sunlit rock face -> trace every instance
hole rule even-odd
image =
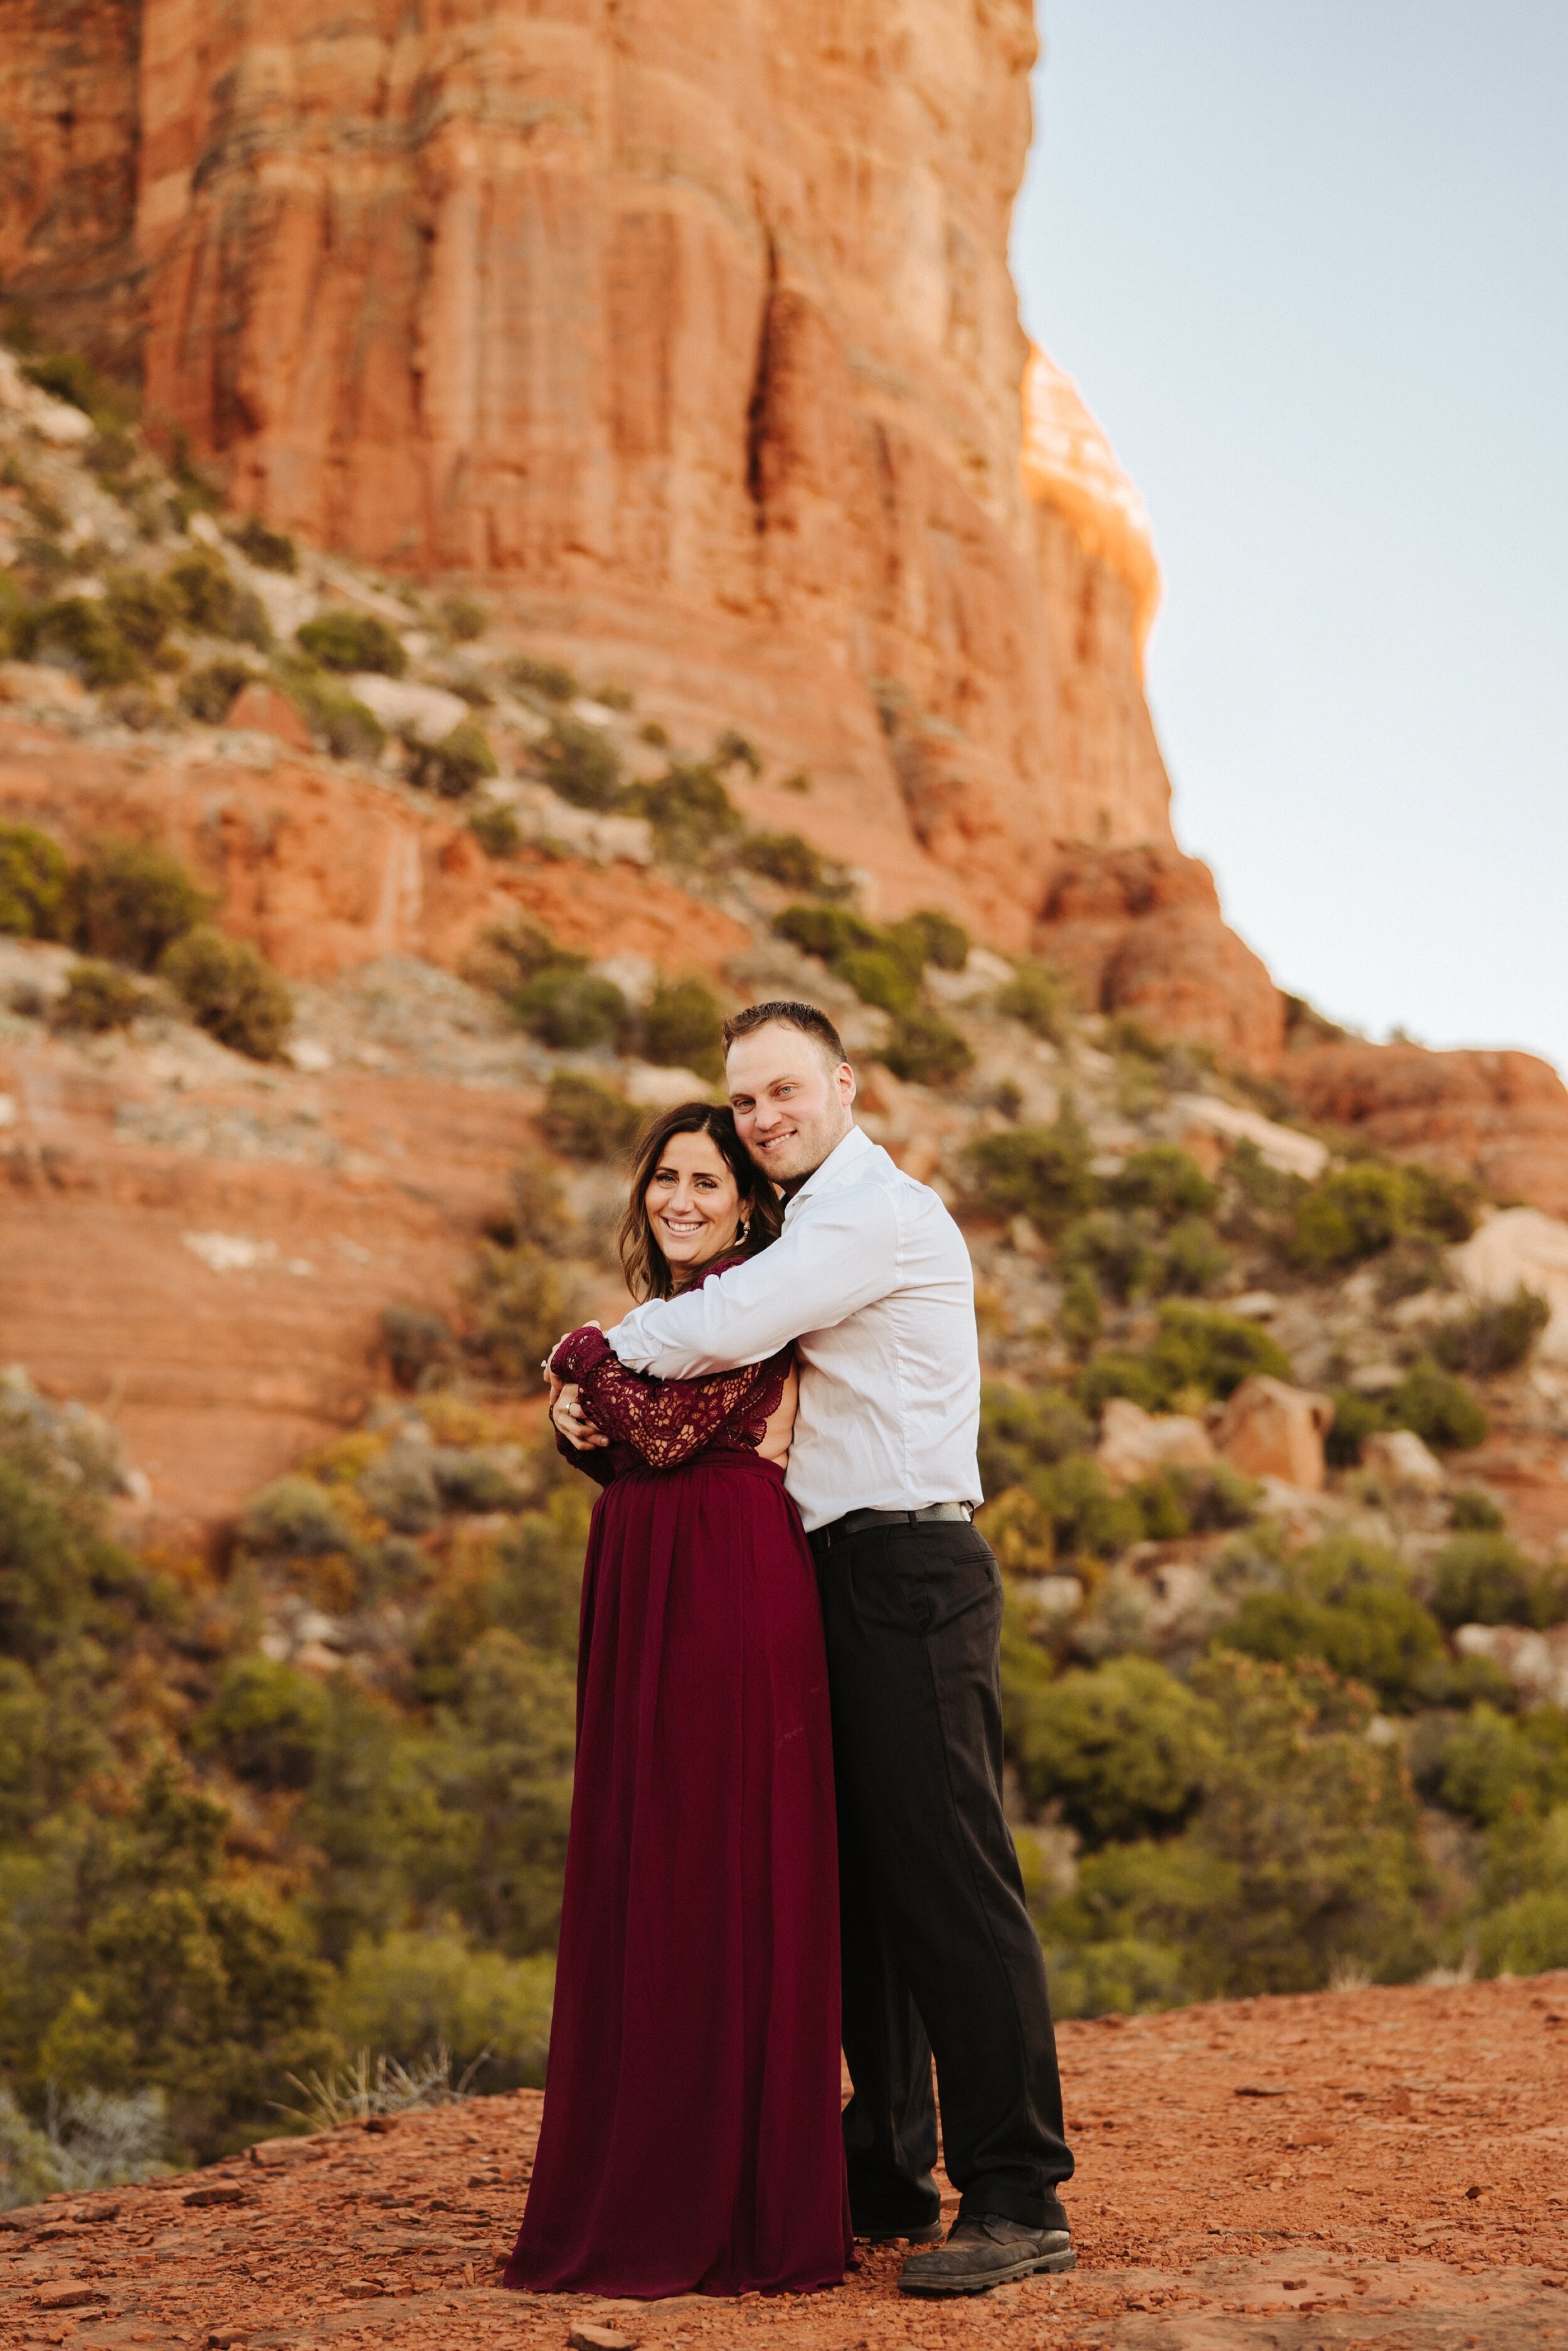
[[[1027,357],[1006,262],[1007,225],[1028,141],[1032,20],[1024,0],[968,13],[925,0],[893,8],[758,0],[707,13],[686,1],[432,12],[296,1],[148,0],[143,32],[138,242],[148,272],[147,396],[270,522],[380,564],[500,572],[544,614],[631,670],[672,672],[702,713],[743,720],[831,787],[810,815],[878,876],[889,905],[956,883],[1013,945],[1023,944],[1061,841],[1168,838],[1167,788],[1139,690],[1136,643],[1147,606],[1099,511],[1101,478],[1020,468],[1019,387]]]
[[[805,832],[866,872],[870,912],[944,901],[1007,950],[1030,945],[1068,848],[1171,847],[1168,783],[1143,695],[1140,657],[1158,585],[1142,506],[1071,384],[1024,341],[1007,263],[1008,225],[1029,142],[1030,0],[469,0],[442,7],[370,0],[146,0],[137,12],[8,0],[26,41],[9,89],[33,193],[6,216],[6,261],[44,305],[131,256],[103,334],[143,377],[146,409],[269,523],[379,567],[487,575],[504,621],[590,671],[657,692],[692,739],[738,725],[767,755],[755,820]],[[68,78],[84,130],[66,172],[49,108]],[[800,767],[814,779],[806,799],[768,789]]]

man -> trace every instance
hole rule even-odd
[[[813,1006],[772,1001],[726,1023],[726,1081],[741,1140],[788,1197],[783,1235],[768,1251],[688,1294],[636,1307],[608,1336],[622,1363],[664,1378],[695,1377],[761,1359],[797,1339],[800,1397],[787,1478],[816,1557],[831,1685],[840,1828],[843,2043],[853,2090],[843,2125],[856,2234],[925,2245],[941,2238],[932,2052],[940,2085],[946,2168],[962,2194],[959,2216],[941,2250],[905,2261],[900,2285],[916,2295],[960,2295],[1076,2263],[1056,2186],[1071,2175],[1043,1964],[1001,1807],[1000,1579],[991,1550],[969,1522],[980,1493],[976,1455],[980,1386],[970,1264],[961,1233],[936,1193],[908,1178],[852,1122],[855,1081],[831,1022]],[[575,1444],[589,1434],[570,1395],[557,1405],[558,1424]]]

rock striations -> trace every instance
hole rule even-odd
[[[37,316],[141,379],[146,412],[220,472],[234,502],[309,541],[403,571],[461,570],[511,581],[519,618],[696,718],[742,724],[826,786],[804,829],[878,877],[887,913],[946,893],[1009,948],[1029,946],[1065,843],[1171,845],[1167,781],[1142,695],[1139,652],[1158,586],[1142,508],[1070,385],[1037,356],[1030,365],[1027,448],[1019,420],[1027,355],[1006,260],[1007,224],[1028,143],[1035,33],[1028,0],[997,0],[957,15],[925,0],[886,12],[751,0],[709,22],[668,0],[443,11],[146,0],[136,41],[130,11],[14,7],[10,121],[23,154],[4,216],[0,277]],[[1269,984],[1250,967],[1224,977],[1249,996]]]

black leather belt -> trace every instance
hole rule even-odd
[[[824,1550],[872,1527],[939,1521],[971,1521],[975,1505],[967,1501],[945,1501],[912,1510],[859,1510],[810,1531],[809,1539],[813,1548]]]

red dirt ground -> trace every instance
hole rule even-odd
[[[1080,2172],[1068,2195],[1082,2263],[1077,2272],[959,2304],[922,2304],[895,2292],[899,2250],[872,2253],[842,2290],[821,2296],[632,2303],[507,2294],[490,2282],[516,2229],[538,2126],[539,2095],[526,2091],[290,2144],[284,2160],[241,2158],[194,2176],[31,2207],[0,2221],[0,2345],[198,2346],[200,2351],[305,2351],[362,2345],[408,2351],[470,2351],[499,2342],[558,2351],[584,2322],[661,2351],[1536,2351],[1568,2343],[1568,1971],[1517,1981],[1263,2000],[1062,2028],[1062,2062]]]

